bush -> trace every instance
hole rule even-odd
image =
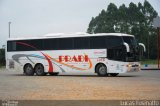
[[[4,66],[6,62],[5,59],[5,49],[0,49],[0,66]]]

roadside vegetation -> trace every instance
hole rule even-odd
[[[155,59],[156,60],[148,59],[144,59],[146,60],[142,60],[141,63],[142,65],[149,64],[157,64],[157,60]]]
[[[5,66],[6,61],[5,60],[5,49],[0,49],[0,68],[4,66]]]
[[[158,13],[156,11],[149,2],[150,1],[144,0],[144,2],[143,3],[139,2],[138,4],[135,4],[132,2],[127,6],[124,4],[118,7],[113,3],[110,3],[106,9],[103,9],[97,16],[93,16],[89,24],[87,31],[89,33],[123,33],[135,35],[136,38],[139,43],[144,43],[146,47],[147,51],[144,55],[145,57],[145,59],[153,59],[153,60],[157,58],[157,39],[156,30],[153,26],[153,19],[157,17],[158,15]],[[154,62],[149,60],[149,61],[146,62],[156,63]]]

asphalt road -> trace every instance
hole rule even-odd
[[[160,100],[160,70],[149,70],[124,74],[121,74],[117,77],[98,77],[96,74],[92,75],[70,75],[48,76],[26,76],[21,73],[22,72],[7,71],[4,69],[0,69],[0,100],[6,99],[13,100]]]

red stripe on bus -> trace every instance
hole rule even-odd
[[[53,67],[52,63],[48,57],[46,57],[48,56],[42,53],[44,55],[48,62],[49,66],[48,72],[51,72],[49,73],[53,72]]]

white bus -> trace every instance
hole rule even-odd
[[[109,75],[112,76],[116,76],[120,73],[123,73],[135,71],[140,71],[139,54],[139,45],[136,41],[133,35],[124,34],[120,33],[100,33],[98,34],[60,34],[48,36],[27,38],[11,38],[7,40],[6,59],[6,68],[13,70],[20,70],[27,75],[32,75],[37,74],[35,75],[42,76],[48,74],[53,75],[57,75],[60,73],[86,73],[84,72],[96,73],[100,76],[105,76]],[[143,44],[140,45],[144,46]]]

